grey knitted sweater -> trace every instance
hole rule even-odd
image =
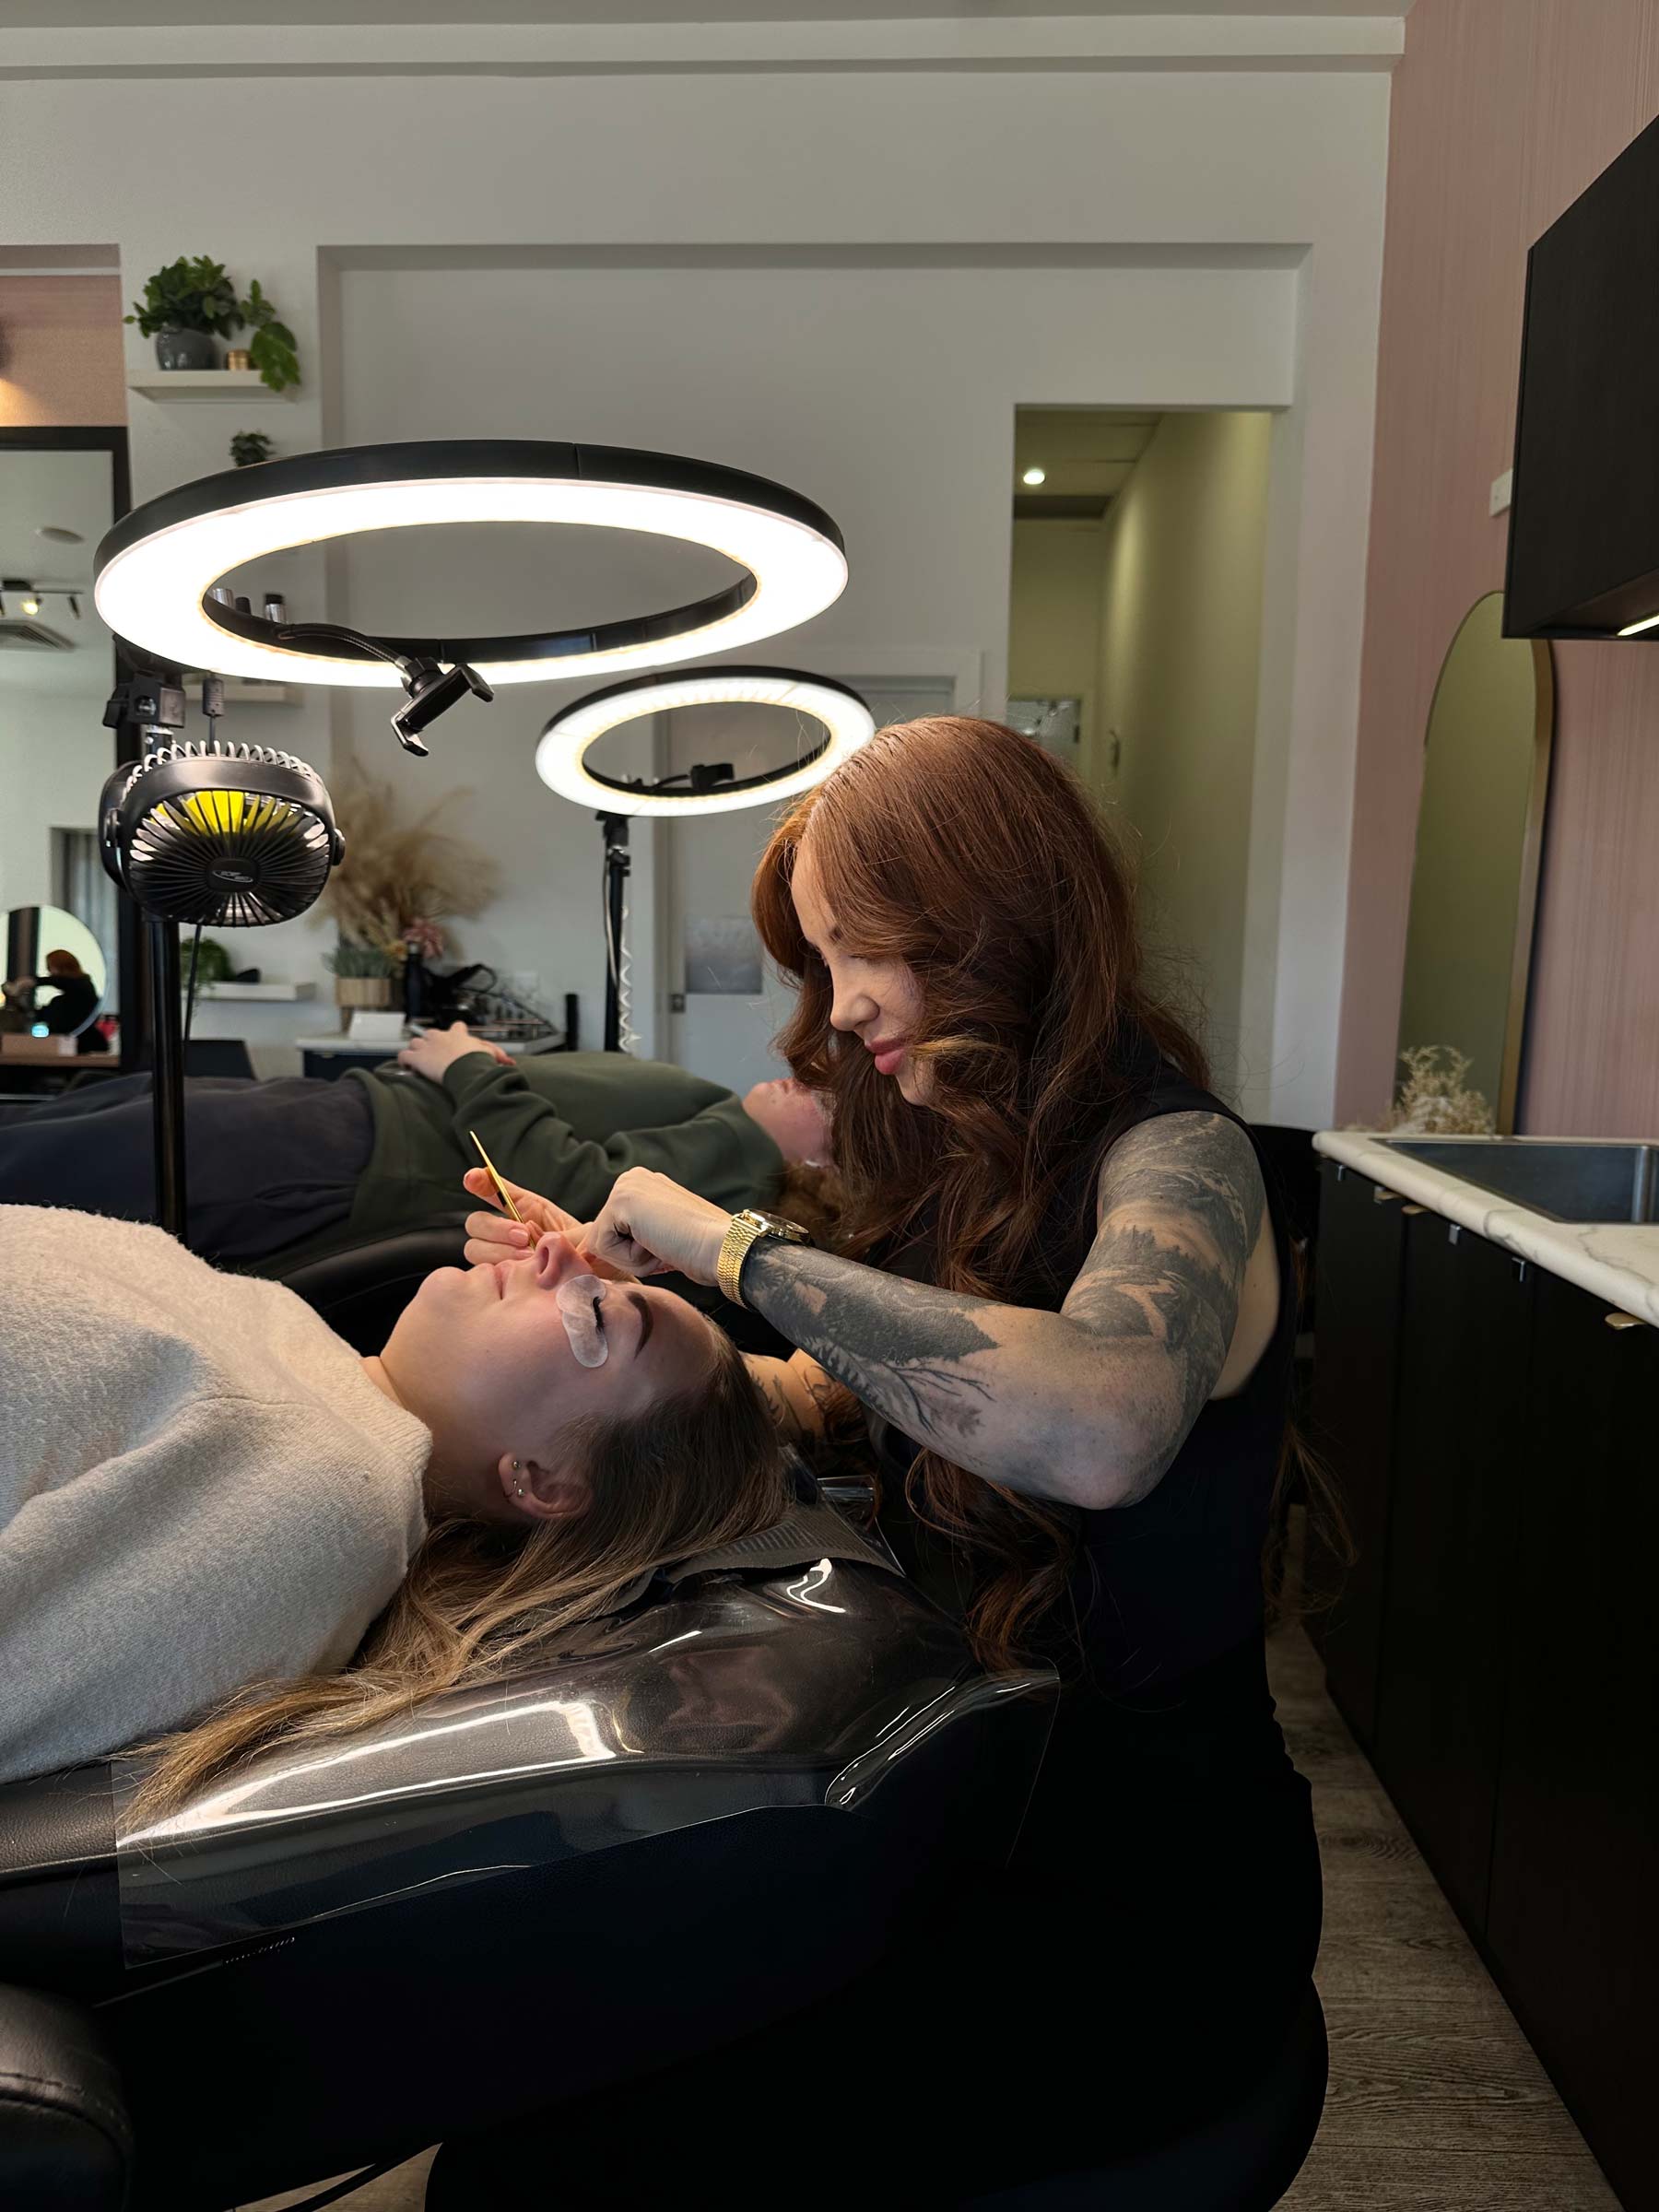
[[[0,1780],[33,1774],[113,1750],[186,1722],[252,1680],[341,1667],[399,1583],[424,1532],[421,1479],[431,1444],[427,1430],[373,1386],[356,1354],[291,1292],[275,1283],[219,1274],[157,1229],[55,1209],[0,1206]]]

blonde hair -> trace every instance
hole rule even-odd
[[[709,1378],[635,1416],[579,1423],[568,1440],[592,1487],[585,1513],[523,1527],[454,1519],[433,1527],[421,1546],[402,1585],[368,1633],[352,1666],[338,1674],[253,1685],[197,1724],[134,1754],[157,1759],[132,1802],[131,1818],[142,1825],[164,1817],[258,1752],[343,1737],[392,1718],[440,1692],[471,1686],[551,1654],[562,1632],[609,1609],[631,1583],[661,1565],[730,1543],[778,1522],[788,1499],[782,1449],[763,1399],[735,1345],[712,1327],[713,1359]]]

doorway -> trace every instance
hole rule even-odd
[[[1247,897],[1272,415],[1263,411],[1019,408],[1015,424],[1009,653],[1009,720],[1068,760],[1103,806],[1135,872],[1141,924],[1163,987],[1199,1025],[1220,1089],[1236,1096],[1248,1072],[1241,1063]]]

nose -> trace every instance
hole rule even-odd
[[[838,983],[835,989],[830,1017],[831,1027],[842,1032],[855,1032],[866,1026],[877,1010],[877,1004],[866,992],[854,989],[846,983]]]
[[[535,1280],[539,1288],[556,1289],[560,1282],[578,1273],[584,1272],[587,1266],[569,1236],[559,1230],[548,1230],[538,1241],[535,1255]]]

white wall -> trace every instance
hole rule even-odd
[[[395,420],[454,433],[515,425],[698,450],[769,470],[818,496],[848,526],[855,581],[841,609],[788,648],[981,653],[986,707],[1002,696],[1008,581],[1006,504],[1015,405],[1277,407],[1248,924],[1257,955],[1258,1107],[1312,1122],[1329,1112],[1343,932],[1391,63],[1399,24],[1143,17],[1111,24],[908,27],[893,68],[895,26],[705,26],[682,68],[653,60],[652,33],[601,26],[441,30],[364,42],[312,26],[152,35],[8,33],[32,76],[0,83],[0,140],[9,158],[5,222],[18,243],[116,238],[131,287],[167,256],[205,247],[263,279],[298,329],[310,376],[301,400],[258,413],[286,451]],[[139,498],[217,464],[232,411],[134,403],[132,447]],[[492,269],[438,285],[429,265],[468,261],[481,244],[533,262],[517,294],[537,350],[467,311],[501,294]],[[347,270],[340,332],[324,328],[329,249],[426,261],[427,269]],[[320,700],[299,710],[280,742],[328,767],[329,715]],[[134,111],[210,113],[211,126],[157,133],[134,159]],[[538,830],[538,857],[560,882],[593,832]],[[397,76],[429,47],[452,72]],[[856,412],[867,458],[854,470],[845,433]],[[209,76],[165,76],[166,53]],[[1026,313],[1040,293],[1060,320]]]
[[[1106,518],[1104,549],[1098,756],[1118,744],[1116,802],[1137,846],[1141,911],[1151,945],[1174,956],[1204,1006],[1207,1041],[1218,1079],[1227,1089],[1251,1089],[1249,1066],[1240,1069],[1251,813],[1256,740],[1265,508],[1272,425],[1266,416],[1232,413],[1166,417]]]
[[[1101,759],[1095,744],[1101,605],[1102,524],[1088,518],[1017,519],[1013,530],[1007,691],[1011,697],[1077,697],[1081,701],[1078,752],[1099,773]]]

